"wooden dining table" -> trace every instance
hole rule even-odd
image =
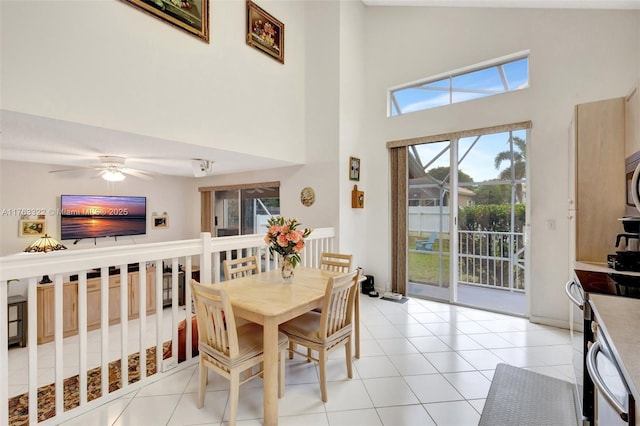
[[[263,329],[264,359],[264,425],[277,425],[278,418],[278,325],[322,305],[328,278],[340,275],[339,272],[303,267],[297,267],[294,272],[294,277],[291,283],[283,283],[280,270],[274,270],[221,282],[215,284],[217,288],[226,289],[234,311],[234,315],[262,325]],[[359,356],[359,314],[355,317],[356,329],[356,356]]]

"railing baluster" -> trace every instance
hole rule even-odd
[[[146,350],[147,345],[146,340],[147,298],[147,277],[146,262],[138,262],[138,287],[137,291],[139,295],[138,305],[139,319],[138,340],[139,338],[139,380],[141,381],[146,378],[146,367],[147,363]],[[157,287],[162,287],[162,281],[154,283]]]
[[[63,298],[63,278],[61,274],[56,274],[54,280],[54,317],[55,327],[54,331],[55,353],[55,388],[56,414],[64,411],[64,400],[63,353]],[[33,415],[37,416],[37,398],[34,398]],[[32,415],[32,402],[30,397],[29,404],[30,419]],[[69,307],[72,313],[76,310],[75,306]],[[34,384],[37,388],[37,376]]]
[[[79,275],[78,286],[78,309],[79,351],[78,355],[79,359],[79,368],[78,372],[79,386],[79,405],[84,405],[87,401],[87,315],[87,275],[86,271],[82,271]]]
[[[102,267],[100,271],[100,277],[101,287],[100,291],[101,297],[101,369],[101,395],[104,397],[108,395],[109,391],[109,340],[109,299],[110,295],[109,288],[109,282],[108,267]]]

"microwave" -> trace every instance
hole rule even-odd
[[[626,184],[626,205],[625,216],[636,216],[640,215],[640,150],[627,158],[625,162]]]

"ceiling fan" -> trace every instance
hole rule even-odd
[[[108,181],[121,181],[125,179],[125,175],[129,175],[147,180],[151,179],[150,172],[125,167],[126,158],[118,156],[99,156],[101,164],[87,167],[77,167],[69,169],[54,170],[49,172],[50,173],[66,172],[80,170],[88,169],[99,170],[97,175]]]

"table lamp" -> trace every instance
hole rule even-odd
[[[46,234],[44,236],[39,238],[25,249],[24,252],[32,253],[56,251],[61,250],[65,250],[68,248],[59,242]]]

